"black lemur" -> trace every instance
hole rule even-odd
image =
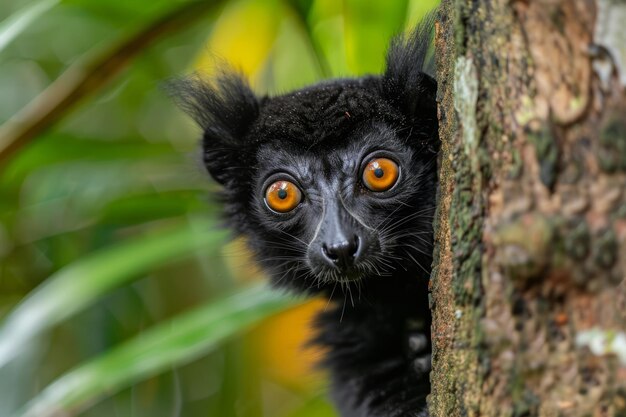
[[[389,47],[384,74],[326,81],[282,95],[258,97],[239,74],[228,70],[208,81],[195,76],[175,84],[175,94],[203,129],[203,161],[209,173],[220,185],[226,221],[236,234],[246,236],[249,246],[276,286],[287,287],[299,292],[321,294],[336,301],[316,319],[318,334],[313,342],[326,347],[323,365],[331,371],[331,395],[343,417],[427,416],[426,397],[430,390],[430,313],[428,305],[428,285],[432,252],[432,222],[437,188],[436,160],[439,147],[435,80],[425,72],[433,19],[419,25],[409,36],[395,38]]]

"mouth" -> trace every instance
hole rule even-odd
[[[358,281],[364,278],[364,276],[363,272],[355,270],[350,270],[341,275],[345,278],[344,281]]]
[[[356,282],[360,281],[365,278],[365,273],[357,267],[351,267],[346,269],[341,268],[329,268],[317,269],[313,272],[315,276],[319,281],[324,282],[332,282],[341,283],[352,282]]]

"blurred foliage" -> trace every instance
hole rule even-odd
[[[334,412],[323,396],[324,378],[310,369],[321,353],[301,346],[309,336],[309,318],[327,303],[322,299],[294,307],[291,298],[256,286],[262,278],[241,241],[229,242],[217,219],[218,207],[208,197],[214,185],[206,178],[197,158],[198,131],[165,95],[159,85],[169,78],[198,69],[210,73],[218,62],[227,61],[246,74],[259,94],[284,92],[328,77],[349,76],[381,71],[389,37],[413,24],[438,1],[401,0],[392,2],[356,0],[151,0],[2,0],[0,8],[0,244],[0,416],[44,416],[63,409],[67,416],[166,416],[273,417],[334,416]]]

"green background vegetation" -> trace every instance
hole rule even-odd
[[[335,414],[323,397],[323,378],[308,369],[319,353],[304,352],[299,346],[306,335],[306,321],[323,302],[306,304],[258,285],[261,278],[240,241],[230,242],[217,217],[219,207],[208,197],[212,187],[198,162],[198,129],[173,104],[160,87],[166,79],[198,70],[211,74],[216,60],[226,60],[248,75],[259,94],[276,94],[326,78],[380,72],[390,36],[413,25],[437,1],[293,0],[188,1],[156,0],[2,0],[0,10],[0,416],[251,416],[331,416]]]

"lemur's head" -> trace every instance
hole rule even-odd
[[[280,96],[258,98],[237,73],[225,72],[211,81],[192,78],[175,85],[184,108],[191,112],[203,130],[203,153],[206,169],[222,187],[225,217],[232,228],[246,237],[257,258],[277,283],[297,288],[331,290],[339,283],[362,282],[407,270],[413,273],[429,269],[432,247],[431,227],[436,187],[436,156],[438,149],[435,80],[422,71],[428,46],[423,33],[415,33],[406,39],[398,38],[390,46],[384,75],[328,81]]]

